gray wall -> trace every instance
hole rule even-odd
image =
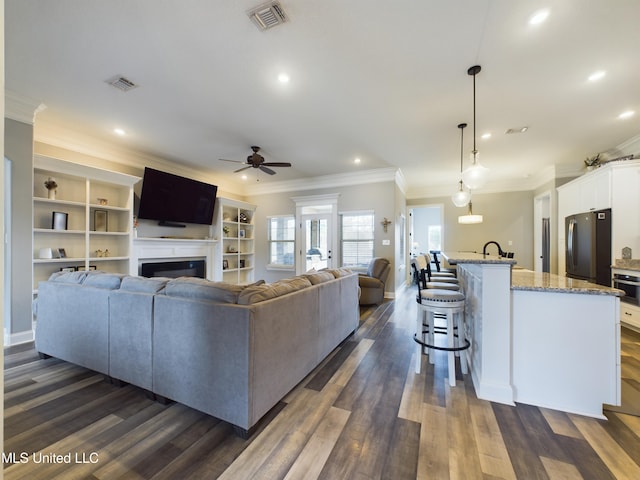
[[[5,155],[12,163],[12,176],[11,181],[12,187],[11,260],[12,264],[11,281],[12,296],[10,300],[11,304],[12,317],[10,321],[10,334],[31,331],[32,327],[32,262],[33,254],[32,250],[33,186],[33,126],[28,124],[5,118],[5,130],[4,134],[5,150]]]
[[[483,224],[465,225],[458,224],[457,217],[466,213],[467,209],[455,207],[449,197],[443,197],[407,200],[407,207],[429,205],[440,203],[444,205],[444,230],[443,234],[444,240],[443,250],[460,251],[473,251],[482,252],[483,245],[488,241],[493,240],[497,241],[503,250],[514,252],[518,265],[533,270],[533,191],[514,192],[479,194],[473,194],[473,214],[482,214],[484,218]],[[489,252],[494,254],[498,251],[495,246],[491,246]]]
[[[275,271],[266,269],[266,263],[268,258],[267,245],[267,217],[277,215],[296,215],[296,206],[291,197],[333,194],[339,194],[338,203],[338,212],[362,210],[373,210],[375,214],[375,239],[374,254],[389,259],[392,264],[392,270],[388,280],[386,290],[392,294],[395,290],[397,268],[395,264],[396,248],[396,237],[400,236],[397,228],[399,217],[404,211],[404,205],[395,205],[398,197],[395,182],[390,181],[373,184],[289,192],[259,195],[249,195],[245,200],[250,203],[258,206],[254,216],[255,248],[256,256],[255,279],[263,279],[268,282],[292,276],[292,271]],[[385,233],[381,224],[384,217],[394,222]],[[390,240],[390,246],[382,245],[383,238]]]

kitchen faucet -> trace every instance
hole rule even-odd
[[[499,256],[503,257],[505,253],[501,248],[499,244],[495,241],[490,241],[486,243],[483,248],[483,256],[487,256],[486,255],[487,246],[491,244],[495,244],[497,247]]]

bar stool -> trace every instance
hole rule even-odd
[[[460,291],[459,282],[457,279],[451,278],[429,277],[427,269],[424,269],[419,272],[418,283],[418,290],[419,292],[424,289],[440,289],[453,290]]]
[[[470,346],[470,342],[465,338],[464,321],[465,295],[458,291],[441,289],[430,289],[426,288],[419,291],[417,299],[417,309],[416,332],[413,339],[417,343],[415,372],[419,374],[421,370],[421,358],[423,347],[428,350],[430,363],[434,363],[432,350],[440,350],[448,352],[448,362],[449,382],[450,386],[456,386],[455,373],[455,355],[460,354],[461,369],[463,374],[467,374],[467,364],[466,351]],[[435,333],[447,335],[447,347],[435,346]],[[444,326],[436,325],[435,320],[436,316],[446,321]]]
[[[431,250],[429,253],[434,256],[433,257],[433,262],[436,266],[437,273],[438,272],[445,272],[457,274],[457,271],[454,267],[453,269],[449,268],[445,268],[441,267],[441,263],[438,257],[438,254],[442,252],[435,250]]]

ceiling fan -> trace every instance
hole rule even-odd
[[[254,153],[247,157],[246,162],[235,160],[220,159],[220,160],[242,164],[246,166],[234,171],[234,174],[250,168],[256,168],[270,175],[274,175],[276,172],[269,167],[291,167],[291,163],[287,162],[265,162],[264,157],[257,152],[261,151],[259,146],[250,146]]]

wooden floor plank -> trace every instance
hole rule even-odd
[[[567,463],[561,462],[557,460],[545,457],[541,457],[541,460],[550,480],[578,480],[583,479],[583,477],[575,466]]]
[[[465,386],[473,429],[478,451],[481,469],[484,475],[489,475],[493,477],[508,480],[515,480],[516,476],[510,460],[506,446],[500,432],[498,424],[491,406],[490,402],[478,399],[474,394],[470,385],[471,382],[465,382]]]
[[[640,467],[620,446],[607,432],[599,422],[595,422],[588,418],[572,414],[570,414],[570,418],[587,441],[613,474],[615,478],[623,478],[636,479],[640,478]]]
[[[336,442],[342,432],[350,414],[348,411],[331,407],[313,435],[312,434],[304,448],[285,476],[285,480],[314,480],[318,478],[326,461],[335,445]]]
[[[449,441],[447,427],[447,413],[446,408],[423,402],[419,452],[416,477],[418,480],[435,479],[449,479]]]

